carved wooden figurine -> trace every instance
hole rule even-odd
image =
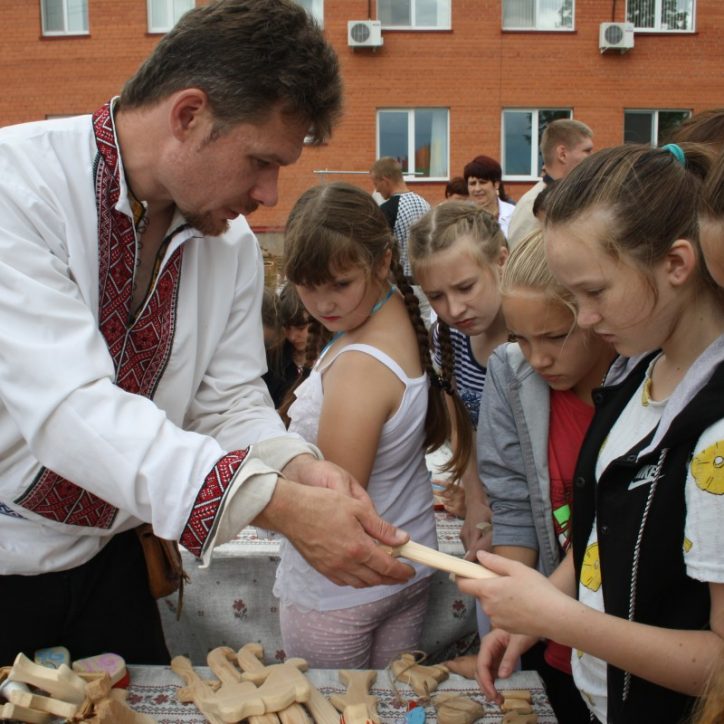
[[[425,666],[417,663],[414,656],[409,653],[403,653],[399,658],[392,662],[391,667],[395,680],[409,684],[414,691],[421,697],[428,697],[430,693],[436,690],[438,685],[449,677],[449,670],[443,665]]]
[[[434,697],[433,703],[437,711],[437,718],[438,724],[470,724],[485,715],[485,709],[482,704],[468,697],[452,692],[443,692]]]
[[[22,653],[18,653],[8,678],[11,680],[30,684],[50,694],[55,698],[78,705],[82,704],[86,697],[85,682],[65,664],[60,665],[57,669],[50,669],[32,662]]]
[[[376,680],[376,672],[372,671],[348,670],[339,670],[339,679],[347,686],[346,694],[340,695],[334,694],[330,696],[330,700],[337,710],[342,712],[345,724],[364,724],[368,722],[380,723],[377,707],[378,698],[368,692]],[[359,709],[360,705],[365,709]]]

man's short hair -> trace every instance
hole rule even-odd
[[[589,126],[580,121],[572,119],[559,119],[553,121],[547,125],[542,135],[540,143],[540,148],[544,163],[548,165],[552,164],[554,160],[554,156],[556,147],[562,144],[567,148],[572,148],[579,143],[585,138],[593,138],[593,133]]]
[[[374,162],[370,169],[370,174],[377,178],[387,178],[396,183],[403,181],[403,176],[401,164],[394,158],[388,156],[381,158]]]
[[[309,122],[311,143],[320,143],[328,138],[341,113],[342,87],[337,56],[313,18],[294,0],[214,0],[208,4],[195,8],[183,15],[174,28],[164,36],[151,54],[124,86],[120,99],[120,108],[148,107],[184,88],[199,88],[206,93],[219,131],[242,122],[261,124],[275,105],[280,105],[283,112]]]

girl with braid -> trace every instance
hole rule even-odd
[[[449,436],[451,424],[442,384],[432,368],[428,339],[415,297],[400,266],[397,248],[384,216],[369,194],[349,184],[334,183],[311,188],[300,197],[290,214],[285,237],[285,272],[311,317],[310,340],[318,339],[320,325],[332,335],[307,378],[295,391],[295,399],[288,411],[291,429],[319,447],[326,458],[348,470],[365,487],[380,515],[426,546],[437,547],[432,493],[424,453],[439,448]],[[274,592],[280,599],[281,631],[286,655],[303,657],[314,668],[384,668],[396,656],[417,647],[427,606],[431,569],[414,564],[414,574],[405,584],[358,589],[337,586],[316,572],[288,542],[283,544]],[[468,463],[464,453],[450,459],[450,472],[459,475]],[[455,404],[459,426],[467,424],[466,435],[472,435],[465,409],[459,401]]]
[[[408,240],[408,252],[415,278],[422,288],[438,318],[433,330],[434,361],[442,367],[441,377],[448,388],[457,392],[466,405],[473,428],[477,426],[488,358],[496,347],[506,342],[508,335],[501,308],[500,278],[508,253],[506,240],[496,221],[480,206],[466,201],[448,201],[432,209],[412,227]],[[451,502],[447,507],[448,511],[466,518],[461,535],[469,559],[475,560],[475,551],[491,547],[490,527],[491,515],[485,490],[478,476],[475,455],[468,452],[474,444],[474,435],[462,429],[454,429],[451,442],[454,453],[464,452],[470,463],[461,477],[465,496],[453,495],[461,486],[449,486],[447,494]]]

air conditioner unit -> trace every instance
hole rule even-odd
[[[618,50],[623,53],[634,47],[634,27],[633,23],[627,22],[604,22],[600,24],[599,39],[599,48],[602,54],[608,50]]]
[[[351,47],[379,47],[383,45],[383,41],[381,29],[381,21],[377,20],[361,20],[357,21],[348,21],[348,45]]]

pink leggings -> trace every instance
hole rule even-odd
[[[418,648],[428,601],[430,582],[429,576],[388,597],[354,607],[325,611],[301,610],[292,605],[282,604],[280,608],[280,621],[284,649],[287,656],[304,658],[312,668],[383,669],[402,652]]]

